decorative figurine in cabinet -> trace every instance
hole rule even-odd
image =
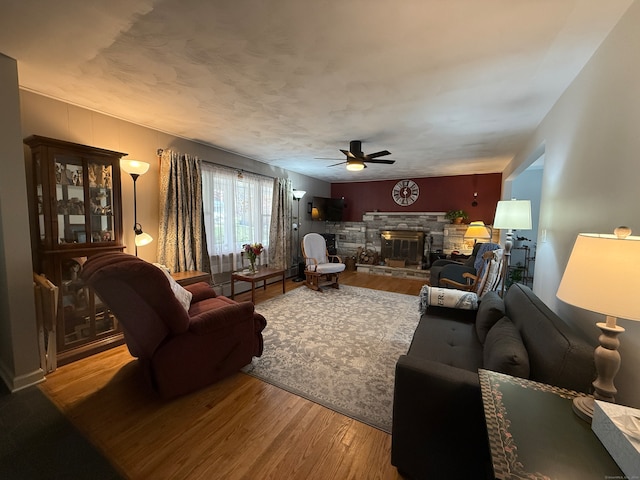
[[[61,365],[123,343],[123,335],[116,318],[90,289],[84,285],[80,277],[82,266],[88,257],[99,252],[123,250],[119,159],[127,154],[38,136],[32,136],[23,141],[31,148],[31,162],[26,164],[33,182],[29,187],[32,201],[30,207],[34,268],[59,287],[58,311],[56,326],[57,363]]]

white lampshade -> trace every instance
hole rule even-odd
[[[638,287],[634,280],[640,269],[640,237],[582,233],[578,235],[558,290],[557,297],[561,300],[572,305],[608,316],[640,321],[640,302],[637,301]]]
[[[490,239],[491,235],[488,229],[482,221],[472,221],[469,225],[464,235],[465,238],[482,239]]]
[[[303,198],[306,193],[306,191],[293,189],[293,194],[294,198],[299,200],[299,199]]]
[[[360,160],[348,160],[347,162],[346,169],[350,171],[359,171],[364,169],[365,167],[364,163]]]
[[[531,204],[530,200],[507,200],[503,201],[498,201],[493,227],[499,229],[529,230],[532,228],[531,209]]]
[[[143,246],[148,244],[152,242],[154,240],[153,239],[149,234],[142,232],[140,234],[136,234],[135,237],[135,245],[138,246]]]
[[[120,167],[127,173],[134,175],[142,175],[148,171],[150,166],[148,163],[130,159],[120,159]]]

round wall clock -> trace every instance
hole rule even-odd
[[[408,206],[414,203],[418,199],[419,193],[419,187],[414,181],[410,180],[401,180],[393,187],[392,192],[392,196],[394,200],[398,205],[403,206]]]

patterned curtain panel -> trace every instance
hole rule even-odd
[[[207,272],[211,272],[205,232],[202,193],[201,161],[197,158],[170,151],[164,151],[161,159],[160,184],[160,218],[158,248],[158,262],[165,265],[173,272],[195,270]]]
[[[290,179],[276,178],[274,180],[271,221],[270,226],[270,231],[271,247],[269,251],[269,264],[275,268],[282,268],[287,269],[291,266],[292,260],[292,214],[293,194],[292,183]]]

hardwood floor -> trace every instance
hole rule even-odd
[[[202,390],[169,402],[162,402],[148,387],[135,361],[122,346],[67,365],[50,374],[40,387],[58,407],[110,460],[126,478],[136,479],[402,479],[390,462],[390,435],[247,375],[239,373]],[[417,295],[424,281],[350,272],[341,275],[342,284]],[[256,291],[256,304],[281,294],[281,285],[277,283]],[[302,283],[286,280],[286,290],[302,287]],[[248,292],[236,296],[236,300],[249,300]]]

